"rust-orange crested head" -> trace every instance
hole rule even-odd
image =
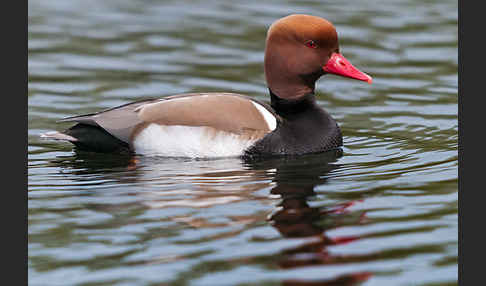
[[[269,88],[279,97],[287,99],[296,99],[306,94],[314,92],[315,83],[323,74],[330,73],[342,76],[365,81],[371,83],[371,77],[360,71],[353,66],[339,52],[338,36],[335,28],[332,23],[322,18],[309,15],[295,14],[279,19],[270,26],[267,35],[265,53],[265,74]]]

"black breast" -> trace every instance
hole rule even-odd
[[[309,94],[297,100],[286,100],[278,98],[271,92],[271,104],[276,113],[283,119],[278,122],[277,128],[272,132],[268,134],[245,151],[245,155],[250,157],[270,155],[297,155],[327,151],[338,148],[342,145],[342,135],[339,127],[333,118],[323,109],[316,104],[315,94]]]

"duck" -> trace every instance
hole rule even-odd
[[[340,52],[336,29],[330,21],[317,16],[301,14],[292,14],[277,20],[271,24],[267,31],[264,55],[264,72],[271,102],[264,102],[242,94],[222,92],[187,93],[137,101],[94,113],[63,118],[59,122],[69,122],[75,124],[63,132],[53,131],[42,134],[43,138],[68,141],[81,150],[105,153],[128,153],[152,156],[202,158],[225,157],[254,157],[288,155],[299,155],[324,152],[342,147],[343,141],[340,128],[332,116],[317,103],[315,92],[315,82],[324,75],[331,74],[371,83],[372,77],[353,66]]]

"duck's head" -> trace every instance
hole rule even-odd
[[[314,16],[295,14],[279,19],[271,25],[267,33],[264,64],[266,80],[271,91],[281,99],[296,99],[307,94],[314,92],[316,80],[326,73],[330,73],[371,83],[372,78],[356,68],[340,54],[337,33],[333,25],[328,21],[322,18]]]

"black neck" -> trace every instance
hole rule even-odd
[[[310,93],[303,96],[297,99],[282,99],[276,95],[269,89],[270,94],[271,98],[271,105],[276,112],[280,115],[300,113],[307,110],[312,107],[316,106],[316,98],[314,93]]]

